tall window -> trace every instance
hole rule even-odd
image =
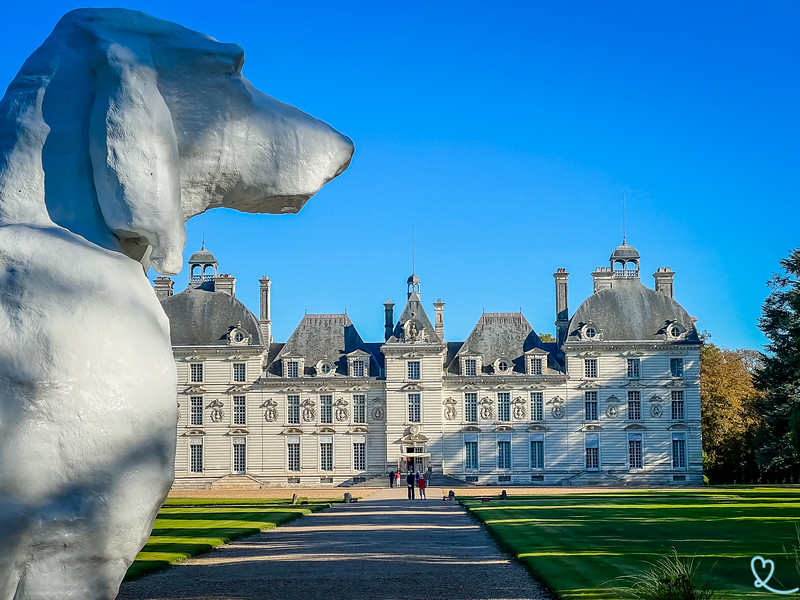
[[[362,471],[366,470],[366,446],[365,442],[353,442],[353,467],[355,471]]]
[[[300,452],[300,436],[292,436],[287,438],[287,467],[289,471],[301,471]]]
[[[408,361],[407,365],[408,379],[411,380],[420,380],[420,361]]]
[[[506,392],[499,392],[498,395],[498,417],[500,421],[510,421],[510,393]]]
[[[640,378],[640,359],[636,358],[637,359],[627,359],[627,378]]]
[[[324,437],[320,438],[320,470],[325,471],[329,471],[333,470],[333,439],[329,435]]]
[[[292,378],[299,378],[299,361],[287,361],[287,377]]]
[[[236,425],[246,425],[246,396],[233,396],[233,423]]]
[[[203,363],[194,363],[190,365],[190,382],[203,382]]]
[[[332,395],[321,395],[320,398],[320,422],[323,423],[329,424],[333,422],[332,414],[332,410],[333,402]]]
[[[683,377],[684,365],[683,358],[670,358],[670,371],[672,377]]]
[[[684,420],[684,394],[682,390],[673,390],[671,393],[671,416],[672,420]]]
[[[478,393],[468,392],[465,395],[465,420],[468,422],[477,422],[478,418]]]
[[[597,359],[584,359],[584,376],[587,378],[597,378],[598,368]]]
[[[585,436],[585,462],[587,470],[598,470],[600,465],[599,456],[599,434],[595,433],[587,433]]]
[[[499,435],[497,442],[497,455],[498,461],[497,465],[499,469],[511,469],[511,440],[510,435]]]
[[[465,468],[468,470],[476,470],[479,468],[478,457],[478,440],[477,435],[465,436]]]
[[[246,438],[242,437],[233,438],[233,472],[237,474],[242,474],[246,472]]]
[[[468,358],[464,360],[464,375],[469,376],[475,376],[477,373],[477,359]]]
[[[203,425],[203,397],[199,396],[192,396],[190,399],[190,425]]]
[[[361,359],[356,359],[352,361],[351,368],[353,377],[365,377],[365,362]]]
[[[532,375],[542,375],[542,358],[536,357],[532,357],[530,360],[530,371]]]
[[[190,446],[190,472],[195,473],[203,473],[203,440],[199,437],[192,437],[189,442]]]
[[[417,393],[408,394],[408,422],[421,422],[421,394]]]
[[[585,420],[598,420],[598,393],[595,391],[585,392]]]
[[[530,440],[531,458],[531,469],[544,469],[544,439],[541,434],[531,436]]]
[[[290,424],[300,424],[300,395],[289,395],[287,398],[287,422]]]
[[[686,468],[686,435],[682,433],[680,434],[673,434],[672,443],[672,448],[673,468]]]
[[[629,420],[641,420],[641,395],[639,391],[628,391],[628,411],[627,416]]]
[[[530,396],[531,400],[531,421],[543,421],[543,392],[531,392]]]
[[[643,464],[642,453],[642,434],[628,434],[629,469],[637,469],[642,468]]]
[[[246,363],[233,363],[233,382],[246,382]]]
[[[353,395],[353,419],[355,423],[366,423],[366,396],[361,394]]]

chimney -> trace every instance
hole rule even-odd
[[[675,274],[670,267],[659,267],[656,273],[652,274],[655,280],[655,290],[660,293],[670,298],[673,298],[673,279]]]
[[[174,282],[170,277],[160,276],[154,280],[154,287],[156,295],[159,301],[161,301],[173,295]]]
[[[437,300],[434,304],[435,314],[435,331],[441,342],[444,343],[443,318],[443,307],[446,305],[438,297]]]
[[[611,267],[597,267],[592,274],[594,286],[594,294],[604,289],[609,289],[612,287],[613,277],[613,272]]]
[[[566,338],[569,324],[568,299],[568,274],[564,268],[558,268],[554,275],[556,286],[556,320],[555,322],[557,334],[557,340],[559,347],[564,343]]]
[[[389,298],[385,304],[384,302],[385,312],[385,340],[388,340],[391,336],[394,328],[393,317],[393,312],[394,302],[393,304]]]
[[[270,304],[270,293],[271,281],[267,276],[263,276],[260,280],[260,314],[259,325],[264,345],[268,348],[272,342],[271,327]]]
[[[228,274],[219,274],[214,277],[214,291],[219,292],[224,292],[235,298],[235,278]]]

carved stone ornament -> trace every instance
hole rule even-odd
[[[454,407],[450,406],[446,406],[444,410],[444,415],[445,419],[451,421],[455,419],[456,417],[456,410]]]
[[[526,416],[526,408],[522,405],[515,405],[513,409],[513,415],[515,419],[520,420],[524,420]]]
[[[306,406],[302,412],[304,422],[313,422],[315,419],[315,409],[311,406]]]
[[[662,407],[658,404],[653,404],[651,408],[651,415],[655,418],[661,417],[663,413]]]
[[[382,420],[384,415],[383,408],[380,406],[375,406],[373,409],[372,413],[373,419],[377,421],[381,421]]]
[[[480,415],[482,419],[487,420],[492,418],[493,413],[491,405],[487,404],[480,408]]]
[[[224,419],[223,403],[217,399],[210,403],[211,412],[210,415],[211,421],[215,423],[219,423]]]
[[[609,418],[613,418],[617,417],[619,413],[619,409],[616,405],[612,405],[607,408],[606,413]]]
[[[341,422],[347,421],[349,414],[348,409],[340,406],[335,409],[335,415],[336,421]]]
[[[412,425],[409,427],[409,431],[411,435],[415,435],[419,433],[420,429],[418,425]]]
[[[278,414],[276,407],[268,407],[265,411],[264,415],[266,422],[276,422]]]
[[[563,407],[559,404],[554,406],[553,407],[551,412],[554,418],[559,419],[563,417],[564,415],[564,411]]]

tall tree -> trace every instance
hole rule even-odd
[[[759,326],[769,341],[763,364],[757,371],[756,384],[766,394],[760,410],[765,418],[760,437],[759,462],[767,469],[778,474],[790,472],[796,476],[800,459],[800,330],[800,247],[780,262],[781,272],[774,274],[769,283],[772,291],[763,304]]]

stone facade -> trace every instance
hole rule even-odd
[[[406,305],[396,320],[392,301],[385,303],[385,341],[365,343],[346,314],[306,315],[285,344],[271,341],[270,279],[262,278],[259,320],[236,299],[234,278],[216,273],[216,259],[204,249],[190,259],[192,274],[188,290],[172,296],[172,281],[159,277],[154,286],[170,319],[178,378],[179,425],[175,480],[181,484],[210,484],[238,474],[264,485],[338,485],[358,482],[399,469],[431,470],[470,482],[485,484],[603,485],[701,484],[702,480],[699,379],[699,340],[693,318],[672,298],[674,271],[662,267],[654,274],[656,289],[646,288],[639,278],[639,252],[624,243],[611,254],[610,265],[592,272],[595,292],[569,317],[566,270],[556,271],[556,342],[543,342],[521,313],[484,313],[464,343],[444,340],[444,302],[434,302],[434,323],[430,321],[421,301],[419,277],[409,276]]]

